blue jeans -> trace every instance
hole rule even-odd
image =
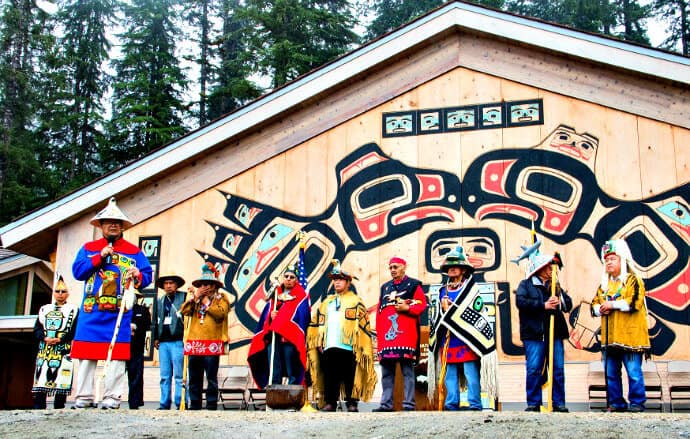
[[[173,376],[175,384],[175,391],[174,395],[176,408],[180,406],[183,369],[183,344],[181,340],[179,341],[174,341],[160,342],[159,347],[160,377],[161,398],[160,396],[160,408],[166,409],[170,409],[171,405],[171,387]]]
[[[481,362],[478,360],[461,363],[448,363],[444,382],[447,392],[444,407],[445,410],[458,410],[460,401],[459,378],[460,369],[462,368],[466,380],[469,406],[472,409],[482,409],[481,397],[480,374]]]
[[[523,340],[526,358],[526,397],[528,406],[542,406],[542,370],[544,365],[545,357],[548,353],[548,348],[544,341],[527,340]],[[558,339],[554,340],[553,365],[553,389],[552,398],[553,406],[565,406],[565,385],[563,340]]]
[[[608,395],[608,406],[617,409],[627,409],[627,404],[622,395],[622,383],[621,366],[624,365],[628,376],[628,382],[629,386],[628,399],[631,406],[637,406],[643,408],[646,401],[645,388],[643,373],[641,368],[643,352],[631,352],[613,348],[602,351],[603,360],[607,375]]]

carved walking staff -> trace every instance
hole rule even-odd
[[[181,394],[180,405],[179,409],[182,411],[186,410],[186,399],[188,364],[188,355],[183,354],[183,369],[182,373]],[[184,329],[183,334],[183,350],[187,343],[192,316],[182,316]],[[194,290],[193,287],[188,287],[188,294],[193,293]]]
[[[100,401],[100,396],[99,394],[112,359],[112,353],[118,336],[121,323],[126,307],[126,299],[131,297],[133,298],[135,294],[134,289],[134,284],[133,280],[130,276],[125,283],[125,291],[121,298],[120,309],[119,309],[112,338],[108,348],[106,359],[102,370],[98,377],[95,390],[94,401]]]

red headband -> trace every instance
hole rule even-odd
[[[389,265],[392,264],[401,264],[406,266],[407,264],[405,260],[401,258],[397,257],[392,257],[389,261]]]

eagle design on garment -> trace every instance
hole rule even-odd
[[[108,311],[117,311],[118,299],[118,288],[117,281],[119,277],[119,273],[110,270],[99,272],[99,275],[102,279],[102,285],[97,299],[99,311],[107,310]]]

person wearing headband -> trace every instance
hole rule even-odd
[[[377,342],[377,350],[382,376],[382,395],[379,407],[373,410],[377,412],[388,412],[393,410],[393,392],[396,367],[400,365],[403,378],[403,397],[402,406],[405,411],[415,411],[415,362],[419,360],[420,344],[420,317],[427,307],[427,301],[419,280],[406,276],[407,262],[399,257],[392,257],[388,262],[391,279],[381,286],[376,320]]]

